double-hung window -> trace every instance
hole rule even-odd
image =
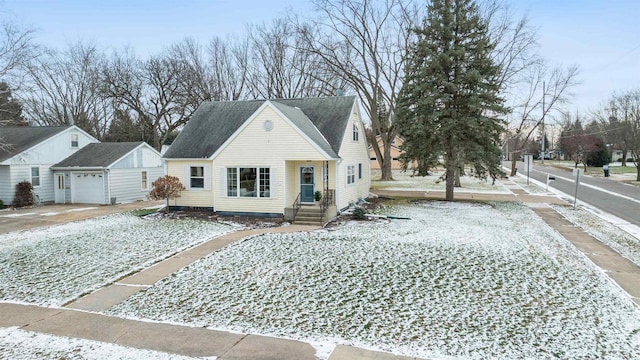
[[[204,188],[204,167],[200,166],[194,166],[190,167],[190,188]]]
[[[143,190],[147,190],[148,188],[148,182],[147,171],[142,171],[141,174],[141,189]]]
[[[351,184],[355,183],[355,165],[348,165],[347,168],[347,184]]]
[[[362,179],[363,171],[363,165],[364,164],[360,163],[358,165],[358,179]]]
[[[227,196],[232,197],[255,197],[266,198],[270,197],[270,190],[271,186],[270,177],[270,168],[227,168]]]
[[[78,148],[79,144],[79,135],[77,134],[71,134],[70,137],[70,144],[71,148]]]
[[[31,183],[33,187],[41,186],[40,185],[40,178],[39,167],[31,167]]]
[[[357,125],[355,124],[353,124],[353,128],[352,139],[354,141],[359,141],[359,130]]]

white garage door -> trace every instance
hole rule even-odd
[[[102,204],[105,202],[103,177],[102,174],[92,173],[75,173],[73,176],[74,184],[73,182],[74,192],[74,203],[83,203]]]

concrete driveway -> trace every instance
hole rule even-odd
[[[0,210],[0,234],[16,231],[27,230],[40,227],[53,225],[70,222],[137,209],[159,206],[163,205],[164,201],[139,201],[131,203],[112,205],[80,204],[53,204],[15,210]]]

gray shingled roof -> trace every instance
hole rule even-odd
[[[10,145],[6,148],[0,148],[0,161],[6,160],[32,147],[57,134],[70,128],[72,126],[61,126],[57,127],[0,127],[0,141]]]
[[[70,156],[51,167],[54,168],[85,167],[104,168],[108,167],[131,151],[133,150],[144,142],[112,142],[110,143],[91,143],[80,149]]]
[[[248,101],[224,102],[206,102],[201,105],[165,154],[164,158],[207,158],[214,154],[231,135],[252,115],[264,104],[265,100],[252,100]],[[269,100],[303,132],[321,148],[331,156],[337,158],[343,138],[355,100],[355,96],[291,99],[281,99]]]

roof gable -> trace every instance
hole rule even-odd
[[[164,157],[177,159],[188,158],[209,158],[214,154],[265,104],[266,100],[253,100],[249,101],[223,102],[206,102],[201,105],[176,139]],[[326,153],[333,157],[337,157],[350,116],[355,103],[355,96],[341,97],[307,98],[299,99],[277,99],[268,101],[296,127]]]
[[[89,144],[55,165],[51,168],[85,167],[107,168],[135,149],[146,143],[143,142],[114,142],[110,143],[95,143]]]
[[[0,141],[3,141],[10,146],[0,148],[0,162],[4,161],[13,157],[43,142],[52,137],[69,129],[73,128],[73,126],[45,127],[28,127],[0,127]]]

